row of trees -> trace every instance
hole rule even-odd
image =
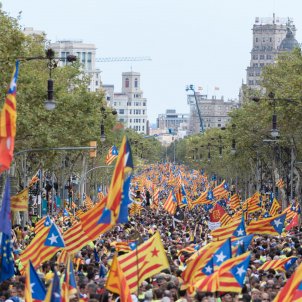
[[[211,129],[202,134],[191,136],[175,142],[176,157],[177,161],[184,162],[194,167],[205,168],[206,172],[218,174],[233,184],[237,184],[243,194],[248,195],[261,189],[261,185],[270,185],[276,192],[275,183],[280,179],[284,180],[285,186],[281,191],[282,200],[289,200],[291,196],[301,198],[301,183],[302,167],[301,163],[302,159],[302,55],[300,49],[296,49],[292,52],[279,55],[276,64],[267,66],[264,70],[262,76],[263,91],[245,89],[243,105],[231,113],[231,121],[225,130],[217,129]],[[274,111],[277,117],[277,125],[280,135],[275,139],[271,138],[272,118]],[[173,144],[168,153],[173,154]]]
[[[96,158],[89,158],[89,152],[27,152],[20,156],[16,156],[14,161],[15,173],[18,183],[15,189],[19,190],[27,179],[42,166],[44,169],[54,171],[56,178],[61,180],[63,186],[72,173],[80,174],[83,169],[83,158],[86,158],[86,170],[95,165],[101,165],[110,147],[114,144],[119,148],[122,138],[125,134],[133,143],[134,161],[140,163],[158,160],[162,152],[160,144],[152,139],[145,139],[144,136],[128,129],[126,130],[117,121],[115,116],[108,114],[103,121],[105,127],[106,141],[101,144],[100,137],[100,125],[102,118],[101,107],[107,107],[103,91],[91,92],[87,90],[89,79],[83,72],[80,63],[76,62],[64,67],[55,69],[51,74],[54,81],[54,95],[57,105],[54,111],[47,111],[44,107],[47,91],[47,83],[49,72],[46,60],[25,60],[29,57],[45,57],[45,50],[47,43],[46,36],[41,35],[25,36],[19,24],[21,16],[16,19],[11,17],[5,12],[0,9],[0,34],[2,38],[0,42],[0,82],[1,88],[0,109],[4,103],[6,91],[9,83],[16,59],[21,59],[19,73],[17,93],[17,133],[15,141],[15,155],[22,150],[38,148],[47,148],[69,146],[89,146],[89,141],[97,141],[98,149]],[[94,179],[99,179],[104,176],[104,171],[97,170],[93,175]]]

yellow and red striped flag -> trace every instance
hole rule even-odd
[[[231,258],[222,263],[218,270],[212,274],[200,280],[195,283],[195,288],[200,291],[209,292],[233,292],[240,293],[242,289],[244,282],[248,266],[249,266],[250,258],[251,256],[249,251],[237,257]]]
[[[258,268],[258,270],[262,270],[267,271],[267,270],[272,269],[276,271],[280,271],[284,272],[288,270],[295,262],[297,259],[297,257],[288,257],[288,258],[273,260],[267,261]]]
[[[118,294],[120,297],[121,302],[132,302],[131,292],[124,273],[118,260],[117,254],[115,254],[112,263],[106,283],[105,287],[109,290],[113,292]]]
[[[240,208],[241,204],[240,206],[240,199],[237,193],[233,194],[230,198],[230,208],[233,210],[237,210],[235,209]]]
[[[220,219],[221,226],[225,226],[231,224],[233,221],[232,217],[227,213],[224,213]]]
[[[251,221],[247,228],[247,234],[263,234],[275,236],[279,236],[282,233],[286,216],[285,214],[281,214],[276,216],[256,221]]]
[[[177,201],[175,200],[173,200],[173,194],[171,190],[169,194],[169,195],[164,204],[163,207],[169,214],[174,215],[176,210],[177,205]]]
[[[302,298],[302,289],[301,291],[302,282],[301,278],[302,274],[302,265],[301,263],[292,275],[287,281],[284,287],[279,291],[277,295],[273,301],[276,302],[300,302]]]
[[[28,204],[29,194],[29,190],[30,189],[26,188],[20,192],[16,195],[11,197],[11,210],[13,211],[17,211],[21,212],[28,211]]]
[[[280,204],[279,203],[276,198],[274,198],[269,212],[270,216],[276,216],[281,208]]]
[[[133,293],[136,291],[141,283],[148,278],[160,272],[165,269],[169,268],[169,264],[167,258],[160,236],[157,231],[151,238],[139,246],[138,245],[137,249],[124,255],[118,257],[118,261],[123,272],[130,289],[130,292]],[[107,284],[107,289],[113,292],[118,293],[115,286]]]
[[[86,207],[89,211],[92,207],[93,209],[94,204],[90,197],[87,195],[86,196],[86,197],[84,201],[85,208]]]
[[[17,117],[16,104],[16,97],[17,83],[19,67],[19,62],[17,59],[15,66],[12,77],[6,96],[4,105],[0,113],[0,174],[6,170],[8,170],[12,161],[13,157],[15,136],[16,136],[16,121]]]
[[[39,231],[30,243],[20,255],[20,260],[24,268],[27,265],[29,260],[31,260],[34,267],[37,268],[41,263],[50,259],[58,250],[59,249],[55,246],[47,246],[44,244],[48,235],[51,226],[47,227],[43,225],[43,228]]]

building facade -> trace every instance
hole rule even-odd
[[[187,102],[190,108],[189,131],[190,134],[200,133],[200,121],[196,104],[196,100],[199,108],[203,124],[204,130],[212,128],[220,128],[226,126],[230,119],[229,113],[235,109],[239,107],[239,103],[233,100],[224,101],[223,97],[219,99],[214,96],[210,99],[206,95],[202,95],[195,91],[196,94],[188,95],[187,98]],[[195,101],[195,96],[197,97]]]
[[[149,126],[147,112],[147,99],[143,97],[143,92],[141,88],[141,80],[140,73],[131,71],[132,72],[122,72],[122,91],[119,93],[114,92],[114,85],[103,85],[102,87],[105,92],[105,94],[108,105],[116,109],[118,114],[118,120],[123,124],[125,128],[129,128],[134,130],[139,133],[149,134]]]
[[[252,29],[253,33],[253,47],[252,45],[250,64],[246,70],[246,87],[254,89],[260,89],[260,84],[261,72],[264,66],[274,63],[279,52],[285,50],[280,47],[282,42],[290,32],[292,38],[294,39],[296,29],[291,20],[287,18],[277,18],[274,14],[272,18],[262,18],[256,17],[255,22]]]
[[[96,68],[96,48],[94,44],[88,43],[84,43],[81,40],[77,41],[65,40],[61,40],[63,41],[58,41],[54,43],[50,43],[49,47],[55,51],[56,55],[64,59],[59,62],[60,66],[63,66],[67,64],[67,59],[66,59],[68,55],[76,55],[79,61],[82,65],[85,73],[90,76],[90,82],[87,90],[94,92],[98,90],[102,85],[101,81],[100,70]]]
[[[188,124],[189,120],[189,114],[187,113],[177,113],[175,109],[167,109],[165,114],[159,114],[157,120],[157,128],[162,130],[164,131],[168,129],[169,129],[173,132],[178,132],[179,128],[183,126],[183,124]]]

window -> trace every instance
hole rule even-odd
[[[253,59],[256,60],[258,59],[258,55],[253,55]]]
[[[219,127],[221,127],[221,124],[216,125]]]
[[[125,88],[129,88],[129,78],[126,78],[125,81]]]
[[[249,85],[254,85],[254,81],[253,80],[249,80]]]
[[[258,38],[256,36],[255,42],[256,40],[256,44],[258,42]]]
[[[142,114],[145,115],[145,110],[142,110]]]
[[[144,126],[142,126],[142,131],[144,131]]]
[[[253,63],[253,67],[258,67],[258,63]]]
[[[84,52],[82,52],[82,63],[85,64],[86,60],[86,53]]]
[[[135,88],[138,88],[138,79],[136,77],[134,83]]]
[[[118,103],[114,102],[114,106],[118,105],[116,104]]]
[[[132,119],[129,119],[130,123],[132,123]]]
[[[140,131],[141,127],[139,125],[138,127],[138,131]]]
[[[111,96],[107,96],[106,99],[108,101],[110,101],[111,98],[109,97]]]
[[[124,109],[119,109],[119,114],[124,114]]]
[[[129,114],[132,114],[132,109],[130,109]]]
[[[98,81],[97,82],[96,80],[95,85],[98,86]]]
[[[143,102],[143,106],[146,106],[146,102]]]
[[[131,106],[131,102],[127,102],[127,106]]]
[[[260,60],[264,60],[264,55],[260,55]]]
[[[271,61],[272,57],[271,55],[267,55],[266,57],[269,61],[270,59]]]
[[[264,67],[265,64],[264,63],[260,63],[260,67]]]

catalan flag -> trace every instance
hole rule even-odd
[[[109,165],[113,162],[116,157],[117,159],[118,153],[118,151],[116,146],[114,144],[109,150],[107,155],[106,158],[106,164]]]
[[[113,292],[112,288],[114,288],[116,293],[120,296],[120,301],[123,302],[132,302],[132,299],[130,289],[127,280],[119,262],[118,259],[117,255],[115,253],[112,263],[106,283],[105,287],[109,290]]]
[[[40,231],[45,227],[51,227],[49,226],[53,223],[52,222],[49,216],[46,216],[44,217],[38,221],[35,225],[34,231],[36,235],[39,231]]]
[[[16,61],[15,67],[14,69],[12,78],[7,92],[4,105],[0,113],[0,174],[5,171],[9,169],[11,162],[13,158],[14,146],[14,142],[16,134],[16,120],[17,116],[16,105],[16,97],[17,83],[19,67],[19,61]]]
[[[232,244],[231,242],[232,248],[232,255],[233,257],[238,256],[246,252],[247,252],[249,246],[254,236],[255,235],[248,235],[242,237],[232,238]]]
[[[283,179],[281,178],[276,182],[276,186],[280,189],[283,189],[285,185]]]
[[[31,262],[29,260],[29,265],[26,266],[25,281],[25,291],[24,289],[25,297],[25,301],[28,302],[40,301],[44,301],[46,295],[46,291],[44,286],[33,266]]]
[[[146,241],[142,244],[137,247],[137,249],[124,255],[118,257],[118,261],[123,272],[130,289],[130,293],[137,291],[138,287],[143,281],[152,276],[160,272],[165,269],[169,268],[169,264],[166,255],[160,236],[157,231],[150,239]],[[116,285],[107,284],[106,288],[111,291],[115,293],[119,294],[119,290],[117,289]]]
[[[233,221],[232,217],[227,213],[224,213],[220,219],[221,226],[225,226],[231,224]]]
[[[249,213],[252,213],[257,211],[261,211],[262,209],[261,196],[259,192],[256,192],[253,196],[245,200],[242,206],[243,210],[245,210]]]
[[[242,289],[248,266],[249,266],[250,258],[251,257],[249,251],[237,257],[231,258],[225,261],[216,272],[199,281],[196,282],[195,286],[199,291],[208,292],[233,292],[240,293]]]
[[[152,208],[158,208],[159,202],[159,189],[155,189],[153,195],[152,204]]]
[[[89,211],[92,207],[93,209],[94,204],[90,197],[87,195],[86,196],[84,201],[84,205]]]
[[[60,280],[56,271],[54,271],[54,277],[50,286],[49,287],[44,301],[47,302],[61,302],[62,300],[61,291]]]
[[[28,211],[28,204],[29,194],[29,190],[30,189],[26,188],[20,192],[16,195],[11,197],[11,210],[15,212],[17,211],[21,212]]]
[[[301,263],[292,275],[287,281],[284,287],[278,293],[274,300],[274,302],[296,302],[301,301],[302,297],[302,282],[301,278],[302,274],[302,265]]]
[[[213,194],[215,198],[216,199],[225,197],[229,192],[229,187],[225,180],[219,185],[217,186],[213,189]]]
[[[269,215],[272,216],[276,216],[281,208],[280,204],[279,203],[276,198],[274,198],[270,208]]]
[[[247,228],[247,233],[250,234],[264,234],[268,235],[277,236],[281,234],[283,230],[286,216],[285,214],[281,214],[276,216],[256,221],[251,221],[248,227]]]
[[[234,193],[236,194],[233,194],[230,198],[230,208],[233,210],[235,210],[241,207],[240,203],[240,199],[238,195],[239,194]]]
[[[70,257],[68,257],[67,264],[66,266],[64,280],[62,286],[62,302],[67,302],[70,300],[70,296],[72,295],[76,295],[77,293],[77,286],[74,271],[73,265],[71,260]]]
[[[243,217],[242,216],[241,220],[234,221],[234,222],[225,226],[223,226],[211,232],[211,234],[215,240],[224,240],[230,237],[238,237],[245,236],[246,234],[245,225]]]
[[[167,199],[166,200],[163,206],[163,207],[169,214],[174,215],[176,210],[177,205],[177,201],[175,197],[174,196],[172,191],[170,191],[170,192]]]
[[[267,261],[257,269],[266,271],[270,269],[272,269],[276,271],[281,271],[285,272],[295,263],[298,258],[296,257],[288,257],[288,258],[273,260]]]
[[[133,164],[130,145],[126,137],[124,135],[117,160],[114,171],[112,177],[110,185],[109,193],[108,193],[106,201],[106,205],[102,215],[100,218],[99,223],[109,223],[114,225],[117,221],[119,217],[122,200],[123,190],[125,181],[131,172],[133,168]]]

